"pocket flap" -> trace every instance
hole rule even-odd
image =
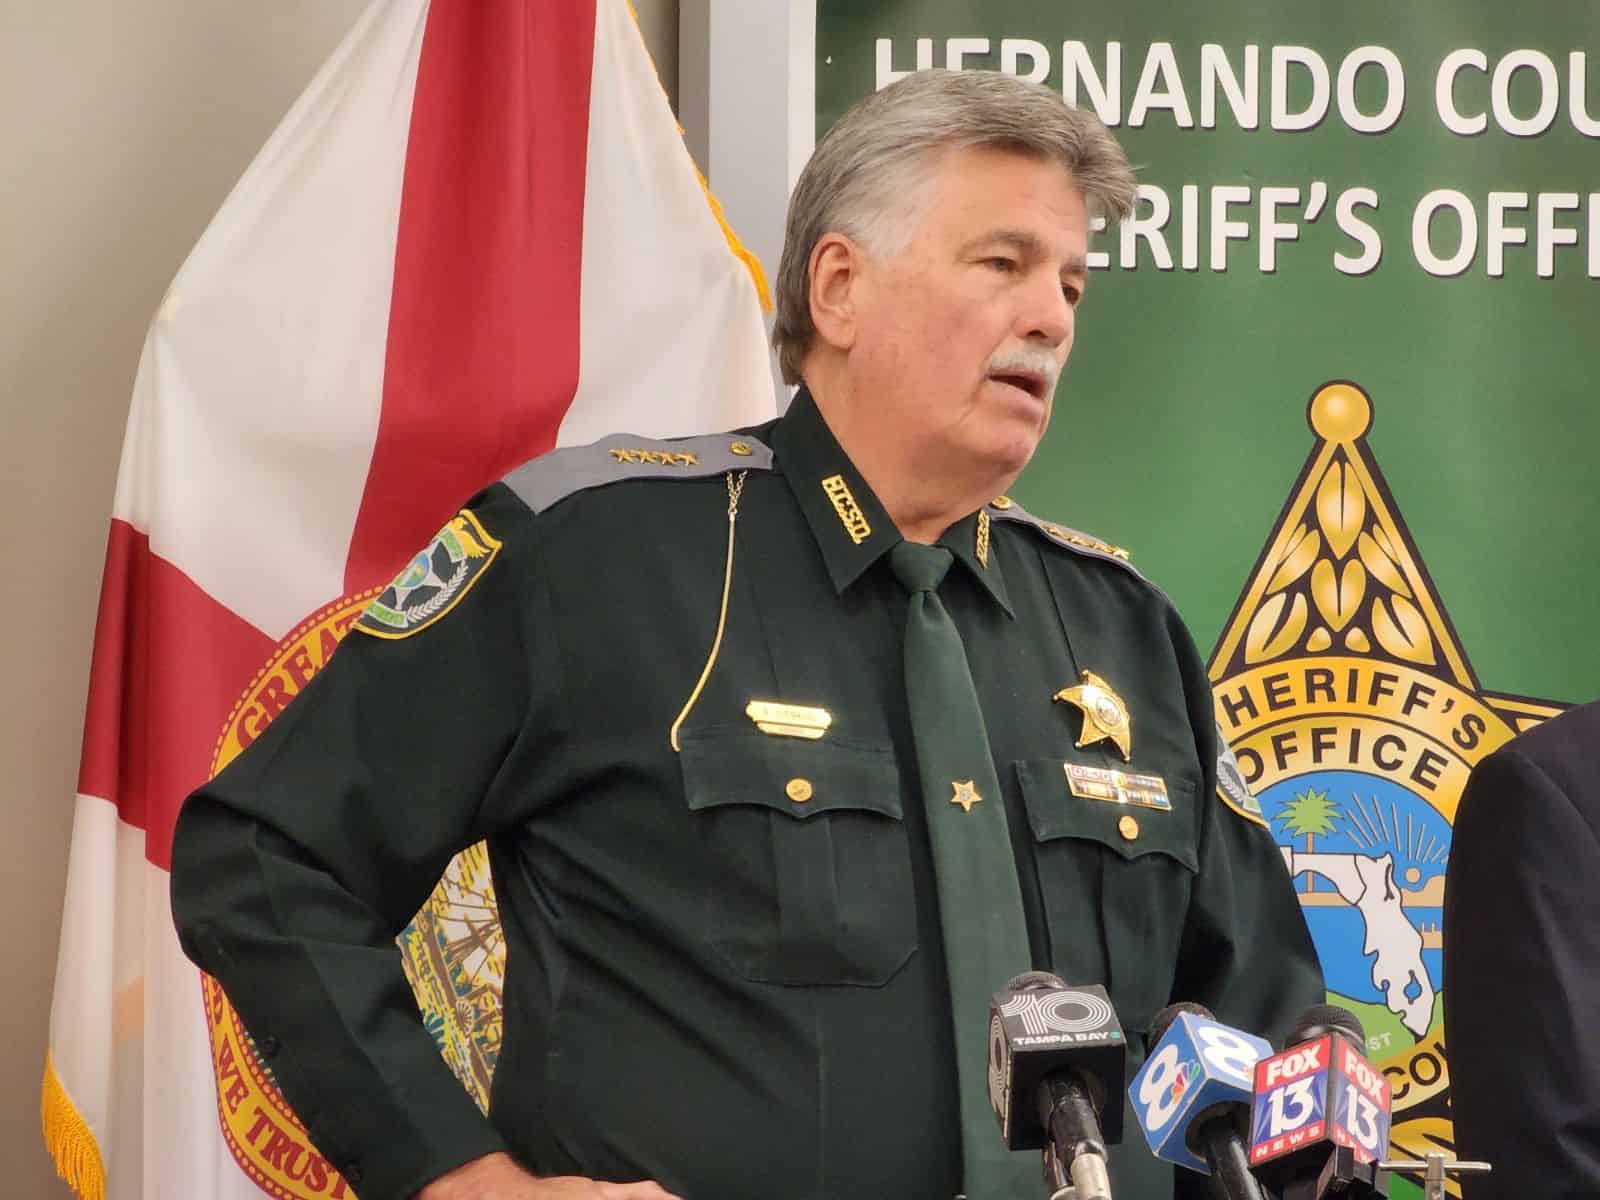
[[[708,730],[682,737],[680,757],[688,808],[698,810],[730,805],[753,805],[779,811],[801,821],[819,813],[841,810],[871,811],[897,820],[903,816],[898,773],[892,752],[884,748],[859,746],[832,739],[812,740],[772,736],[757,732]]]
[[[1171,811],[1074,795],[1068,785],[1064,761],[1057,759],[1020,761],[1015,764],[1033,834],[1040,843],[1068,837],[1097,842],[1129,861],[1154,853],[1168,856],[1192,872],[1198,872],[1194,799],[1198,783],[1190,776],[1165,776]],[[1131,816],[1133,824],[1124,824]]]

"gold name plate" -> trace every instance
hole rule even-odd
[[[803,738],[812,740],[821,739],[832,723],[832,715],[826,709],[752,699],[747,705],[745,712],[761,731],[770,735]]]
[[[1063,763],[1070,792],[1077,797],[1170,811],[1172,807],[1164,779],[1158,776],[1128,773],[1113,769],[1092,767],[1073,763]]]

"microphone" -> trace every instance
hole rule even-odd
[[[1008,1150],[1045,1149],[1070,1178],[1076,1200],[1112,1200],[1105,1146],[1121,1141],[1126,1048],[1124,1036],[1105,989],[1096,985],[1070,987],[1059,977],[1046,972],[1028,972],[1016,977],[992,999],[989,1035],[989,1094]]]
[[[1282,1192],[1284,1200],[1317,1200],[1336,1192],[1345,1200],[1387,1196],[1387,1173],[1377,1166],[1387,1149],[1391,1114],[1391,1084],[1361,1053],[1366,1037],[1358,1018],[1338,1006],[1315,1006],[1305,1012],[1283,1051],[1255,1064],[1249,1162],[1263,1183]]]
[[[1212,1192],[1220,1200],[1261,1200],[1262,1192],[1251,1172],[1243,1138],[1248,1133],[1254,1069],[1258,1061],[1273,1054],[1266,1040],[1219,1023],[1201,1004],[1179,1003],[1162,1010],[1152,1023],[1153,1050],[1129,1086],[1130,1102],[1151,1151],[1158,1158],[1212,1177]]]

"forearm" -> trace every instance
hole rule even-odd
[[[192,959],[220,982],[283,1092],[319,1150],[362,1197],[403,1197],[467,1159],[502,1149],[502,1141],[452,1075],[420,1021],[388,923],[330,877],[283,851],[275,834],[199,795],[184,808],[173,843],[173,905],[181,943]]]

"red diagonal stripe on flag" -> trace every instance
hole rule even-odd
[[[207,779],[218,736],[241,691],[272,654],[273,641],[206,594],[178,569],[151,552],[148,537],[122,520],[112,520],[92,657],[79,792],[113,802],[122,821],[146,830],[146,858],[163,869],[170,869],[171,836],[179,807],[189,791]]]
[[[522,0],[434,0],[428,18],[419,66],[403,183],[381,413],[375,450],[347,561],[346,592],[380,582],[436,530],[453,505],[522,462],[551,448],[577,385],[583,207],[595,13],[592,4],[530,5]]]

